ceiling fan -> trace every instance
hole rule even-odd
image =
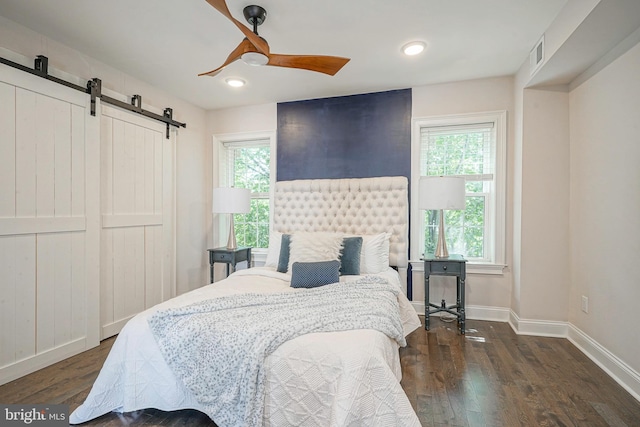
[[[244,8],[243,13],[248,23],[253,26],[253,31],[237,20],[231,15],[227,6],[225,0],[205,0],[212,6],[236,25],[245,36],[241,43],[235,48],[221,66],[211,71],[199,74],[199,76],[214,76],[221,72],[225,67],[239,59],[250,65],[259,66],[264,65],[304,69],[334,76],[350,59],[341,57],[310,55],[287,55],[271,53],[267,41],[258,35],[257,27],[263,23],[266,18],[266,10],[259,6],[251,5]]]

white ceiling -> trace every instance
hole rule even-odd
[[[203,0],[0,0],[1,15],[205,109],[215,109],[247,105],[364,93],[412,87],[437,83],[514,74],[528,57],[529,52],[568,0],[343,0],[257,0],[267,11],[267,20],[258,29],[274,53],[332,55],[348,57],[352,60],[333,77],[308,71],[275,67],[251,67],[238,60],[216,77],[197,77],[198,73],[208,71],[220,65],[244,37],[236,27]],[[417,57],[405,57],[399,49],[412,40],[422,40],[428,44],[426,51]],[[226,0],[233,17],[243,22],[242,9],[252,1]],[[233,89],[223,82],[229,76],[239,77],[249,82],[243,88]]]

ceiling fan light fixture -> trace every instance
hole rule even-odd
[[[269,60],[267,56],[261,53],[257,52],[247,52],[241,55],[241,59],[248,65],[255,66],[262,66],[267,64]]]
[[[243,79],[232,77],[225,79],[225,81],[229,86],[234,87],[241,87],[245,85],[246,83]]]
[[[409,56],[417,55],[418,54],[424,51],[426,45],[424,42],[420,41],[415,41],[407,44],[402,47],[402,49],[403,53]]]

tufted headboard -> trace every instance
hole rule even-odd
[[[408,264],[408,183],[407,177],[379,177],[373,178],[329,179],[282,181],[276,183],[274,203],[274,231],[289,233],[299,231],[317,232],[328,231],[360,235],[387,232],[393,233],[390,240],[390,265],[400,268],[406,268]]]

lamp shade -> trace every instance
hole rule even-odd
[[[213,194],[212,213],[248,213],[250,210],[250,197],[251,193],[249,189],[239,188],[220,187],[213,189]]]
[[[465,209],[465,179],[460,177],[426,176],[422,176],[419,182],[419,208],[425,210],[460,210]]]

